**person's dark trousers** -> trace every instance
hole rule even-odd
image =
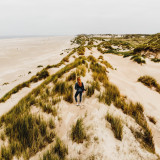
[[[75,94],[75,100],[77,103],[77,99],[78,93],[80,97],[80,101],[81,103],[82,96],[82,92],[77,91]]]

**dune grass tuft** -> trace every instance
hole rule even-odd
[[[156,91],[160,93],[160,86],[154,78],[150,76],[146,75],[144,76],[142,76],[138,78],[138,81],[142,83],[148,87],[151,88],[153,88],[151,87],[155,88]]]
[[[75,81],[76,79],[76,72],[71,72],[71,73],[66,79],[66,81]]]
[[[103,102],[107,104],[107,105],[111,105],[111,103],[115,101],[118,96],[119,98],[120,94],[120,93],[118,89],[115,85],[111,84],[108,84],[106,87],[104,92],[102,94],[101,92],[99,96],[98,99],[99,97],[99,102]]]
[[[52,142],[54,137],[53,134],[49,134],[48,136],[48,126],[46,122],[39,117],[34,116],[28,113],[26,113],[14,118],[11,120],[13,121],[8,121],[6,124],[5,133],[6,135],[9,139],[9,146],[6,148],[7,147],[3,147],[3,151],[5,152],[1,152],[1,157],[4,157],[9,151],[11,157],[11,159],[14,155],[19,156],[26,153],[26,150],[28,150],[28,153],[29,157],[33,155],[39,151],[39,149],[41,149],[47,145],[47,144]]]
[[[64,96],[64,100],[70,103],[73,103],[73,89],[72,85],[69,85],[67,88],[67,92]]]
[[[138,63],[139,64],[143,64],[144,63],[145,65],[146,61],[143,59],[142,58],[142,57],[138,55],[135,55],[131,57],[131,61],[132,60]]]
[[[77,50],[78,55],[84,55],[85,53],[85,47],[81,45],[81,46],[78,47]]]
[[[100,62],[103,64],[108,68],[114,69],[113,68],[112,66],[108,61],[104,60]]]
[[[155,118],[151,116],[148,116],[149,121],[153,123],[153,124],[157,124],[155,123],[157,122]]]
[[[85,65],[81,65],[76,68],[76,72],[77,76],[81,76],[85,77],[86,73],[86,66]]]
[[[60,159],[64,159],[66,155],[67,153],[68,155],[68,148],[66,148],[62,141],[58,138],[56,139],[56,143],[54,147],[54,153],[56,153],[59,157]]]
[[[94,81],[90,83],[92,84],[91,85],[87,87],[87,91],[86,94],[89,98],[90,97],[94,94],[95,89],[99,91],[100,91],[100,86],[98,82],[99,81]]]
[[[66,156],[68,153],[68,149],[58,137],[56,140],[56,143],[54,147],[51,147],[51,149],[47,151],[47,152],[43,154],[43,160],[64,160]]]
[[[109,123],[110,123],[113,130],[115,136],[118,140],[122,140],[123,136],[123,126],[121,121],[120,118],[115,117],[108,113],[107,112],[106,119]]]
[[[83,120],[82,119],[78,119],[75,125],[72,126],[71,136],[72,140],[78,143],[83,143],[83,141],[87,138],[83,123]]]

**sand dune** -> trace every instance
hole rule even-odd
[[[59,96],[62,100],[51,107],[56,107],[57,113],[56,117],[44,111],[38,102],[32,105],[29,112],[34,115],[39,115],[47,122],[52,118],[56,126],[54,130],[55,134],[64,142],[68,149],[67,159],[78,159],[119,160],[133,160],[137,159],[150,160],[157,160],[160,155],[160,105],[160,94],[136,81],[140,76],[149,75],[153,77],[160,83],[160,65],[147,59],[145,65],[141,65],[132,61],[128,58],[111,54],[102,54],[94,46],[91,50],[85,48],[85,55],[86,57],[90,55],[94,56],[101,65],[101,63],[98,59],[99,56],[103,56],[103,59],[108,61],[113,67],[113,69],[107,68],[107,76],[109,77],[109,81],[118,87],[121,95],[127,97],[127,100],[131,100],[134,102],[139,102],[143,105],[144,109],[143,113],[146,121],[152,131],[154,144],[156,153],[150,152],[137,140],[132,131],[131,128],[135,130],[142,130],[142,126],[130,115],[123,112],[121,108],[116,108],[113,103],[109,105],[99,101],[98,96],[105,89],[102,82],[99,81],[100,87],[100,91],[96,90],[90,98],[84,92],[82,106],[75,106],[75,100],[72,104],[65,101],[63,95]],[[74,45],[71,46],[70,41],[73,37],[51,37],[49,38],[35,38],[11,40],[1,40],[2,42],[0,46],[0,55],[2,58],[1,78],[0,82],[3,83],[8,80],[9,84],[7,85],[1,85],[0,96],[4,95],[8,91],[21,82],[25,81],[41,69],[36,66],[41,65],[45,66],[49,64],[54,64],[59,62],[63,57],[67,55],[67,51],[63,51],[64,55],[60,55],[63,49],[74,47]],[[28,88],[24,88],[17,93],[12,95],[6,102],[0,104],[0,116],[6,113],[26,95],[46,80],[43,80],[33,84]],[[84,123],[84,127],[89,138],[82,143],[77,143],[72,140],[71,135],[71,130],[73,125],[80,118],[82,118]],[[123,125],[123,136],[122,140],[116,139],[110,123],[105,119],[107,112],[120,119]],[[33,98],[37,99],[46,104],[51,102],[49,98],[54,99],[57,94],[51,94],[56,83],[51,82],[41,89],[41,93],[36,98],[33,93]],[[55,145],[55,139],[52,142],[41,149],[34,155],[29,158],[32,160],[39,160],[50,147]],[[93,81],[92,73],[92,69],[88,67],[91,62],[87,61],[86,68],[86,76],[81,78],[86,87],[90,84],[88,81]],[[52,68],[48,70],[50,74],[54,74],[62,68],[71,63],[80,55],[76,52],[69,58],[69,62],[66,62],[58,68]],[[77,69],[73,68],[62,75],[58,80],[66,82],[66,78]],[[153,116],[158,123],[154,124],[149,121],[148,116]],[[47,87],[50,90],[46,98],[39,99],[39,96],[45,96]],[[74,81],[69,82],[74,88]],[[0,133],[4,130],[3,125],[0,129]],[[31,74],[26,74],[31,69]],[[10,65],[5,64],[10,61]],[[4,142],[0,141],[1,146]],[[19,46],[19,49],[18,49],[14,46]],[[22,52],[25,56],[21,56]],[[75,91],[73,91],[74,96]]]

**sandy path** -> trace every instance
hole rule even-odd
[[[70,40],[74,37],[72,36],[57,36],[55,37],[46,37],[26,38],[0,39],[0,93],[0,97],[1,97],[7,92],[15,86],[27,80],[36,73],[42,69],[43,68],[37,68],[38,65],[43,65],[44,67],[50,64],[55,64],[59,62],[63,57],[67,55],[67,51],[61,51],[72,47],[74,47],[70,45]],[[6,85],[2,85],[7,82],[10,84]],[[29,71],[33,72],[29,75],[28,73]],[[63,52],[64,54],[62,55],[59,54]]]

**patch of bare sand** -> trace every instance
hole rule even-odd
[[[27,80],[28,80],[39,71],[43,68],[37,68],[38,65],[46,66],[58,63],[63,57],[67,55],[70,50],[65,50],[68,48],[72,48],[70,41],[74,37],[72,36],[57,36],[53,37],[49,37],[23,38],[3,39],[0,39],[0,93],[0,97],[1,97],[10,90],[17,85]],[[8,83],[7,85],[3,85],[4,83]],[[31,71],[31,74],[28,74],[29,71]],[[59,54],[64,53],[61,55]]]

